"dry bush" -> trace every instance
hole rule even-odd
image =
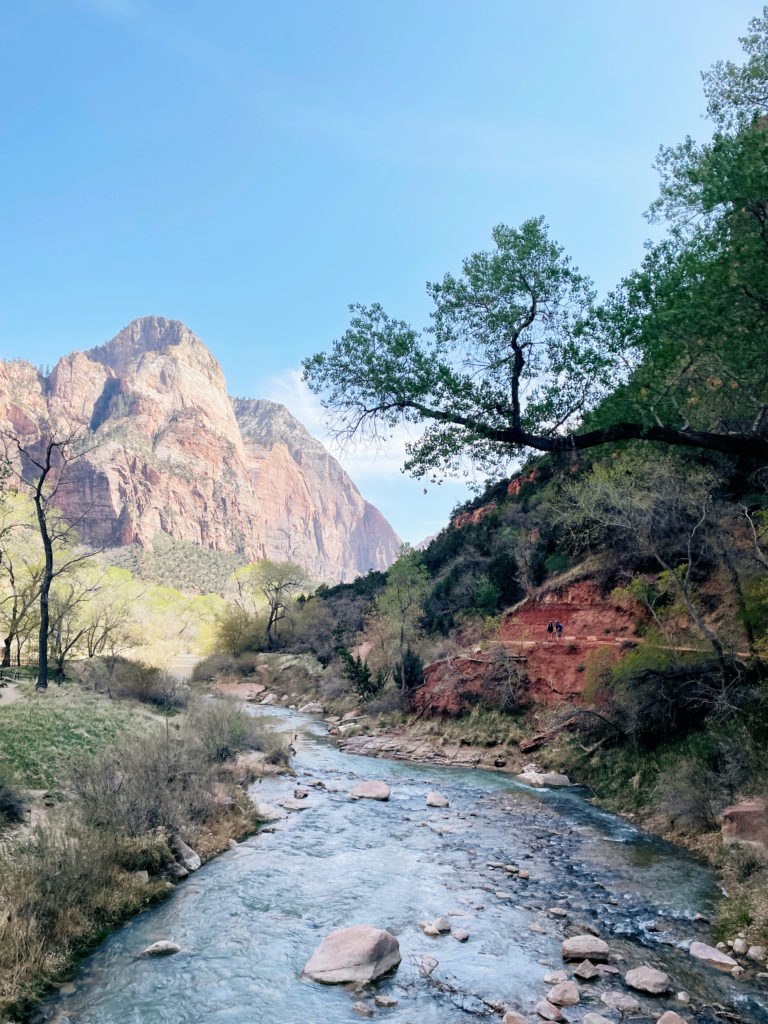
[[[191,837],[204,822],[212,826],[200,852],[211,855],[221,849],[231,834],[240,835],[253,827],[252,811],[244,795],[234,789],[231,776],[222,767],[223,760],[248,747],[263,751],[268,761],[287,761],[285,738],[268,730],[262,722],[242,712],[235,701],[202,701],[182,724],[167,722],[148,735],[122,737],[115,746],[73,762],[70,786],[75,800],[66,806],[66,820],[52,817],[44,829],[38,829],[28,838],[0,848],[0,1018],[24,1012],[49,984],[60,979],[73,959],[110,928],[167,892],[163,880],[145,882],[131,873],[142,869],[158,875],[173,859],[168,838],[177,832]],[[215,794],[234,796],[236,805],[228,817],[218,814]]]
[[[718,827],[717,815],[722,806],[722,788],[715,773],[707,769],[697,760],[688,758],[680,760],[660,775],[656,792],[658,810],[668,818],[673,828],[694,833],[713,831]]]
[[[182,709],[187,706],[189,695],[189,686],[158,667],[120,657],[116,658],[97,657],[89,660],[79,670],[79,681],[84,687],[109,694],[124,699],[134,699],[160,708],[165,711]]]
[[[42,992],[45,986],[60,978],[72,956],[81,952],[110,925],[125,918],[156,898],[159,886],[146,884],[120,870],[115,854],[115,836],[79,826],[68,819],[67,824],[52,822],[44,829],[38,828],[27,840],[0,848],[0,904],[4,910],[0,918],[0,1013],[22,1013]]]
[[[380,694],[366,703],[365,707],[366,713],[373,716],[380,715],[388,715],[399,712],[405,712],[407,709],[407,700],[401,689],[394,687],[389,687]]]
[[[287,741],[283,735],[269,728],[260,717],[247,713],[236,698],[218,698],[214,700],[200,700],[190,710],[185,725],[184,735],[190,750],[198,750],[203,758],[213,764],[220,764],[234,757],[241,751],[252,750],[263,752],[267,761],[274,764],[289,764],[289,751]]]
[[[215,653],[198,662],[193,669],[191,677],[194,682],[210,682],[223,673],[230,674],[237,673],[238,658],[230,654]]]
[[[204,821],[214,808],[213,787],[217,777],[214,768],[201,748],[190,747],[174,729],[139,738],[133,737],[91,758],[85,758],[74,766],[71,783],[86,824],[127,836],[138,837],[159,828],[175,832],[188,832],[191,827]]]

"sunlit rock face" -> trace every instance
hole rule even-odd
[[[348,580],[372,568],[385,569],[394,558],[400,541],[383,516],[362,498],[354,484],[333,458],[282,405],[266,401],[229,398],[221,366],[203,343],[181,322],[146,316],[131,323],[106,345],[62,357],[47,378],[23,361],[0,363],[0,426],[30,440],[35,435],[39,421],[47,415],[68,428],[90,429],[95,447],[70,467],[58,492],[60,503],[79,523],[79,532],[86,542],[109,546],[137,543],[147,546],[159,531],[212,549],[240,554],[249,560],[264,558],[297,561],[316,579]]]

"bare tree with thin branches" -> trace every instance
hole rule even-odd
[[[73,521],[61,510],[56,501],[60,486],[70,465],[97,446],[90,442],[87,433],[79,428],[62,427],[54,423],[41,424],[40,433],[27,442],[16,433],[7,430],[3,432],[4,458],[18,477],[20,485],[28,491],[32,499],[44,555],[44,563],[39,585],[40,620],[38,638],[38,670],[36,689],[46,691],[48,684],[48,653],[50,626],[50,593],[53,580],[73,566],[93,556],[97,551],[78,549],[57,563],[55,554],[77,539],[77,527],[81,520]]]

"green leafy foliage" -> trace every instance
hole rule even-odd
[[[230,576],[245,563],[245,559],[241,556],[206,548],[192,542],[176,540],[161,531],[153,539],[151,548],[145,548],[137,544],[109,549],[103,558],[113,565],[126,569],[139,578],[166,587],[193,594],[223,593]]]
[[[374,698],[383,689],[384,679],[380,673],[374,678],[368,665],[359,654],[355,657],[344,648],[340,648],[338,653],[342,663],[342,674],[352,687],[355,693],[364,699]]]

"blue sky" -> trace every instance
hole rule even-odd
[[[603,291],[639,262],[649,230],[641,215],[656,192],[652,162],[659,144],[707,134],[699,72],[720,58],[740,59],[739,37],[760,5],[739,0],[646,0],[642,3],[494,0],[302,0],[281,4],[247,0],[27,0],[5,5],[0,20],[0,356],[53,364],[61,353],[101,344],[137,315],[158,314],[187,322],[221,361],[233,394],[284,400],[315,434],[323,429],[317,404],[301,387],[298,370],[302,356],[326,347],[346,327],[348,303],[379,301],[394,316],[423,322],[429,310],[423,284],[459,267],[463,255],[488,246],[492,226],[544,213],[554,235]],[[404,538],[415,542],[442,527],[453,504],[467,493],[465,483],[429,489],[399,474],[400,452],[349,452],[343,460],[366,497],[378,505]]]

